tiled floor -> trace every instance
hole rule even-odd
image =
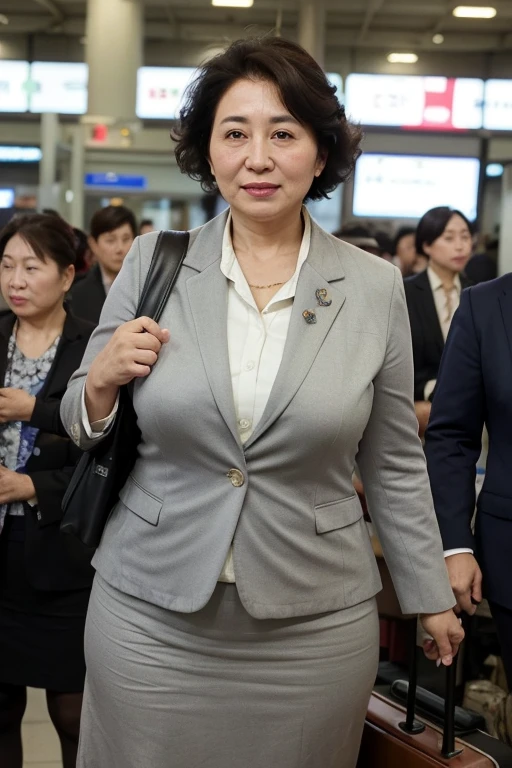
[[[60,757],[60,748],[58,738],[50,721],[46,705],[45,692],[41,690],[29,689],[28,703],[23,724],[24,768],[62,768]]]

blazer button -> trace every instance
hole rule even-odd
[[[238,469],[230,469],[227,475],[231,482],[234,487],[240,487],[244,485],[245,479],[243,473]]]

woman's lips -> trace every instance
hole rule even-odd
[[[10,303],[16,306],[20,306],[27,302],[27,299],[22,297],[12,296],[9,299]]]
[[[249,184],[242,187],[247,193],[254,197],[261,198],[266,198],[271,196],[275,194],[279,188],[277,185],[263,184]]]

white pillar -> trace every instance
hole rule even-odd
[[[143,51],[143,12],[141,0],[87,0],[86,46],[86,59],[89,69],[88,96],[88,115],[101,118],[114,118],[115,122],[135,121],[135,111],[137,70],[142,65]]]
[[[57,154],[59,139],[59,133],[60,129],[58,120],[58,116],[54,113],[45,113],[41,115],[41,145],[42,157],[40,162],[39,177],[38,204],[40,208],[58,208],[59,204],[57,182]]]
[[[324,67],[325,57],[325,24],[326,18],[324,0],[300,0],[299,10],[298,39],[299,44],[309,52],[322,67]]]
[[[506,273],[512,272],[512,164],[505,165],[502,181],[502,202],[501,215],[499,244],[498,267],[498,274],[502,275]]]

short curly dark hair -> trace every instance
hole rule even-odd
[[[344,108],[335,96],[336,88],[330,84],[321,68],[300,45],[275,37],[243,39],[232,43],[227,50],[211,59],[201,66],[198,74],[187,90],[178,126],[171,131],[171,137],[176,141],[175,156],[181,172],[200,182],[204,192],[216,190],[216,183],[208,161],[210,137],[217,107],[224,94],[239,79],[267,80],[275,85],[286,108],[295,119],[312,129],[320,150],[327,153],[326,165],[321,174],[314,179],[304,201],[324,198],[351,175],[356,161],[360,154],[361,128],[347,120]]]

